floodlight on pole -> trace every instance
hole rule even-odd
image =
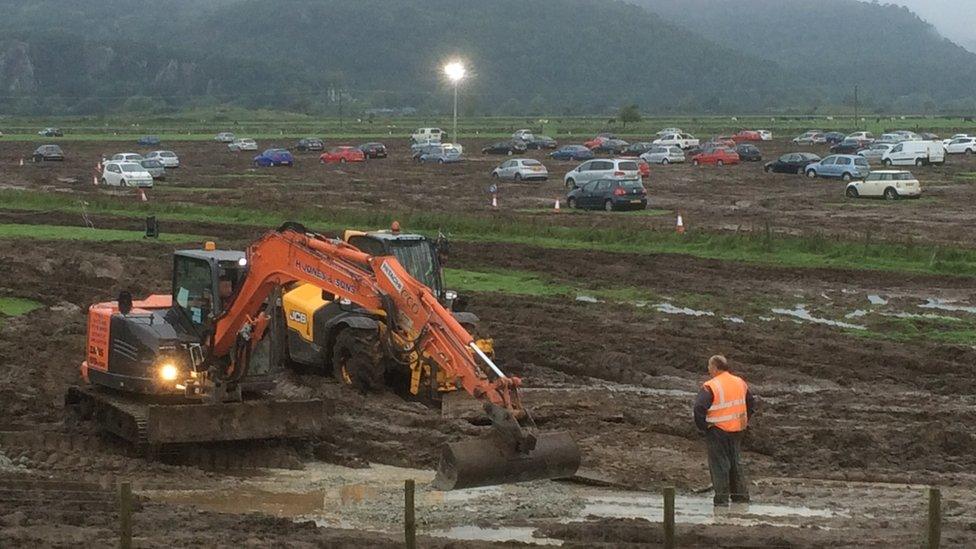
[[[458,88],[460,83],[464,78],[466,74],[466,67],[459,61],[451,61],[444,65],[443,69],[444,75],[454,84],[453,130],[452,137],[455,142],[459,142],[458,129]]]

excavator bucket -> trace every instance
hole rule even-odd
[[[436,477],[433,482],[434,487],[441,490],[451,490],[535,480],[568,478],[575,474],[580,464],[581,454],[578,446],[567,432],[536,434],[534,449],[528,452],[520,452],[511,444],[505,442],[493,433],[487,437],[448,443],[443,450]]]

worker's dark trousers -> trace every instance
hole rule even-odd
[[[708,428],[705,437],[707,445],[709,466],[714,492],[714,504],[719,505],[724,505],[728,503],[731,495],[732,502],[748,502],[749,498],[746,474],[741,461],[740,450],[740,443],[743,432],[729,433],[717,428]]]

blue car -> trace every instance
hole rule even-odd
[[[137,143],[141,146],[155,146],[160,144],[160,138],[157,136],[150,135],[148,136],[144,136],[139,139]]]
[[[579,161],[588,160],[594,158],[594,153],[588,148],[582,145],[566,145],[549,154],[550,157],[557,160],[570,160]]]
[[[253,158],[252,163],[255,167],[293,166],[293,156],[287,149],[268,149]]]
[[[856,155],[831,155],[819,161],[807,165],[804,169],[807,177],[812,178],[820,177],[827,178],[840,178],[847,182],[853,179],[863,179],[871,172],[870,167],[867,159],[862,156]]]

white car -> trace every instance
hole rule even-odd
[[[942,140],[943,146],[946,147],[953,141],[957,139],[968,138],[973,137],[968,134],[964,134],[960,133],[954,135],[950,138]]]
[[[231,143],[237,138],[234,134],[230,132],[221,132],[216,135],[214,139],[218,142],[225,143]]]
[[[655,134],[660,137],[669,134],[680,134],[684,133],[682,129],[672,127],[670,128],[666,128],[659,131]]]
[[[944,147],[947,154],[961,154],[972,155],[976,150],[976,137],[970,137],[961,137],[954,139]]]
[[[921,194],[920,182],[909,171],[882,170],[872,172],[862,181],[853,181],[847,185],[845,193],[848,198],[871,197],[883,197],[888,200],[894,200],[905,197],[919,198]]]
[[[101,184],[106,185],[128,187],[153,188],[153,177],[142,165],[136,162],[120,161],[111,161],[103,164],[103,171],[101,177]]]
[[[653,141],[653,145],[677,146],[683,149],[687,149],[698,146],[700,144],[700,140],[689,134],[681,133],[669,133]]]
[[[548,170],[542,163],[534,159],[513,159],[504,162],[492,171],[492,177],[500,179],[510,179],[515,181],[530,180],[548,180]]]
[[[420,128],[410,136],[415,143],[432,143],[441,142],[443,138],[448,134],[439,128]]]
[[[648,151],[640,155],[640,159],[644,160],[647,164],[660,164],[665,165],[673,163],[684,163],[686,159],[684,152],[680,147],[674,146],[653,145]]]
[[[595,159],[584,162],[569,172],[564,177],[564,182],[567,188],[571,189],[593,180],[602,179],[632,180],[641,178],[637,161],[633,159],[618,159]]]
[[[900,165],[910,165],[921,166],[929,164],[942,164],[945,160],[945,149],[940,142],[928,141],[904,141],[896,145],[882,156],[882,162],[885,166]]]
[[[767,130],[756,130],[759,134],[762,141],[770,141],[773,139],[773,135],[771,131]]]
[[[258,147],[254,139],[246,138],[239,138],[228,144],[228,148],[232,151],[256,151]]]
[[[150,159],[159,161],[165,168],[177,168],[181,165],[178,157],[173,151],[153,151],[145,155],[145,159]]]
[[[885,133],[880,136],[874,143],[881,143],[896,144],[901,142],[905,140],[901,134],[891,133]]]
[[[895,145],[891,143],[875,143],[857,152],[858,155],[874,162],[881,162],[885,153],[891,150]]]
[[[898,130],[891,133],[901,136],[901,141],[920,141],[924,139],[920,136],[914,132],[905,130]]]
[[[857,131],[845,136],[849,139],[856,139],[860,141],[866,141],[873,142],[875,139],[871,132],[863,131]]]
[[[113,161],[121,161],[134,162],[138,163],[144,159],[142,155],[135,153],[119,153],[112,156],[110,160]]]
[[[520,129],[513,133],[512,138],[515,139],[519,139],[527,143],[532,141],[535,139],[533,131],[528,129]]]
[[[817,130],[810,130],[792,139],[792,144],[813,144],[818,142],[818,136],[822,139],[824,132]]]

